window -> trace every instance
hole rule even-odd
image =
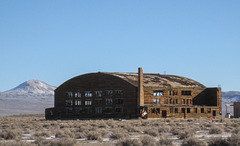
[[[178,92],[174,90],[170,91],[169,90],[169,95],[173,95],[174,96],[178,94]]]
[[[78,106],[76,105],[81,105],[81,100],[75,100],[75,105]]]
[[[170,108],[170,113],[173,113],[173,108]]]
[[[182,91],[182,95],[187,96],[191,96],[191,91]]]
[[[72,113],[73,112],[72,108],[68,108],[70,107],[66,108],[65,107],[65,112],[68,113]]]
[[[185,108],[182,108],[182,113],[185,113]]]
[[[95,100],[95,105],[101,105],[102,104],[102,100],[98,99],[99,100]]]
[[[109,105],[113,103],[113,102],[112,98],[107,98],[106,101],[106,105]]]
[[[157,108],[156,111],[158,113],[160,113],[160,108]]]
[[[170,104],[174,104],[174,99],[170,99]]]
[[[123,91],[121,90],[116,90],[115,93],[116,95],[121,96],[123,95]]]
[[[72,106],[73,105],[73,101],[71,100],[66,100],[65,103],[66,106]]]
[[[76,92],[75,94],[75,98],[80,98],[81,97],[81,93],[80,92]]]
[[[115,113],[122,113],[123,112],[123,108],[121,107],[116,107],[115,109]]]
[[[178,108],[175,108],[175,113],[178,113]]]
[[[90,91],[86,91],[85,93],[85,97],[92,97],[92,92]]]
[[[190,113],[190,108],[187,108],[187,113]]]
[[[75,108],[75,113],[78,114],[82,113],[82,108],[78,107]]]
[[[73,97],[73,93],[71,92],[66,92],[66,97],[71,98]]]
[[[155,113],[155,108],[152,108],[151,111],[151,113]]]
[[[178,99],[175,99],[176,104],[178,104]]]
[[[154,98],[153,101],[154,104],[159,104],[160,103],[160,99],[158,98]]]
[[[92,108],[90,107],[86,107],[84,110],[84,112],[88,114],[91,113],[92,113]]]
[[[185,101],[185,99],[182,99],[182,104],[186,104]]]
[[[86,100],[85,103],[85,105],[92,105],[92,101],[90,100]]]
[[[102,91],[95,91],[96,98],[97,97],[102,97]]]
[[[112,107],[105,107],[105,111],[103,111],[107,114],[111,114],[112,112]]]
[[[102,107],[96,107],[95,109],[95,113],[98,114],[102,113]]]
[[[112,96],[113,94],[113,90],[106,90],[106,94],[109,96]]]
[[[198,109],[196,108],[194,108],[194,113],[198,113]]]
[[[115,104],[119,104],[119,105],[123,104],[123,99],[115,99]]]
[[[211,113],[211,108],[207,108],[207,113]]]
[[[201,108],[201,113],[204,113],[204,108]]]
[[[154,91],[153,94],[153,96],[163,96],[164,94],[164,92],[162,91]]]

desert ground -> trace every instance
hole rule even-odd
[[[124,119],[88,120],[68,120],[46,121],[44,115],[41,114],[37,115],[22,115],[16,116],[0,117],[0,146],[10,145],[17,146],[26,146],[30,145],[43,146],[54,145],[65,146],[80,145],[93,146],[97,145],[108,146],[114,145],[121,146],[146,146],[156,146],[154,145],[169,146],[173,145],[182,146],[197,146],[236,145],[240,145],[240,119],[227,119],[222,117],[218,117],[214,119],[202,118],[196,118],[198,119],[191,118],[187,119],[171,118],[150,120],[142,119],[122,120]]]

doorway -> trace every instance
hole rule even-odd
[[[167,111],[166,110],[162,110],[162,117],[165,118],[167,117]]]
[[[216,110],[213,110],[213,116],[216,116]]]

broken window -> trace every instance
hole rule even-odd
[[[85,103],[85,105],[92,105],[92,101],[90,100],[86,100]]]
[[[107,98],[106,101],[106,105],[114,104],[113,103],[113,102],[112,98]]]
[[[75,98],[80,98],[81,97],[81,93],[80,92],[76,92],[75,94]]]
[[[174,99],[170,99],[170,104],[174,104]]]
[[[102,107],[95,107],[95,113],[98,114],[102,113]]]
[[[122,113],[123,112],[123,108],[121,107],[116,107],[115,109],[115,113]]]
[[[72,106],[73,105],[73,101],[71,100],[66,100],[65,103],[66,106]]]
[[[207,113],[211,113],[211,108],[207,108]]]
[[[99,100],[95,100],[95,105],[101,105],[102,104],[102,100],[98,99]]]
[[[194,113],[198,113],[198,109],[196,108],[194,108]]]
[[[112,107],[105,107],[104,113],[109,114],[113,113],[112,112]]]
[[[185,113],[185,108],[182,108],[182,113]]]
[[[92,113],[92,108],[90,107],[85,107],[84,112],[88,114],[91,113]]]
[[[85,97],[92,97],[92,92],[90,91],[86,91],[85,93]]]
[[[158,98],[154,98],[153,101],[154,104],[159,104],[160,103],[160,99]]]
[[[80,107],[76,107],[75,109],[75,113],[78,114],[82,113],[82,108]]]
[[[153,96],[163,96],[164,94],[164,92],[162,91],[154,91],[153,94]]]
[[[97,97],[102,97],[102,91],[95,91],[96,98]]]
[[[115,94],[119,96],[123,95],[123,91],[121,90],[115,90]]]
[[[170,113],[173,113],[173,108],[170,108]]]
[[[106,95],[111,96],[113,95],[113,90],[106,90]]]
[[[76,106],[81,105],[81,100],[75,100],[75,104]]]
[[[174,90],[170,91],[169,90],[169,95],[173,95],[174,96],[178,94],[178,92]]]
[[[201,108],[201,113],[204,113],[204,108]]]
[[[66,97],[71,98],[73,97],[73,93],[71,92],[66,92]]]
[[[115,99],[115,104],[119,104],[119,105],[123,104],[123,99]]]
[[[182,91],[182,95],[187,96],[191,96],[191,91]]]
[[[73,112],[72,108],[67,107],[66,109],[65,107],[65,112],[68,113],[72,113]]]
[[[190,108],[187,108],[187,113],[190,113]]]
[[[151,113],[155,113],[155,108],[152,108],[151,111]]]
[[[178,113],[178,108],[175,108],[175,113]]]

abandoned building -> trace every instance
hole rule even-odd
[[[197,82],[188,78],[172,75],[166,75],[150,73],[143,73],[142,68],[138,68],[138,73],[125,73],[105,72],[91,73],[78,76],[66,81],[55,90],[54,104],[54,108],[49,108],[45,110],[46,119],[71,119],[94,118],[136,118],[140,117],[147,118],[157,118],[176,117],[180,118],[197,117],[213,117],[221,115],[221,88],[208,88]]]

